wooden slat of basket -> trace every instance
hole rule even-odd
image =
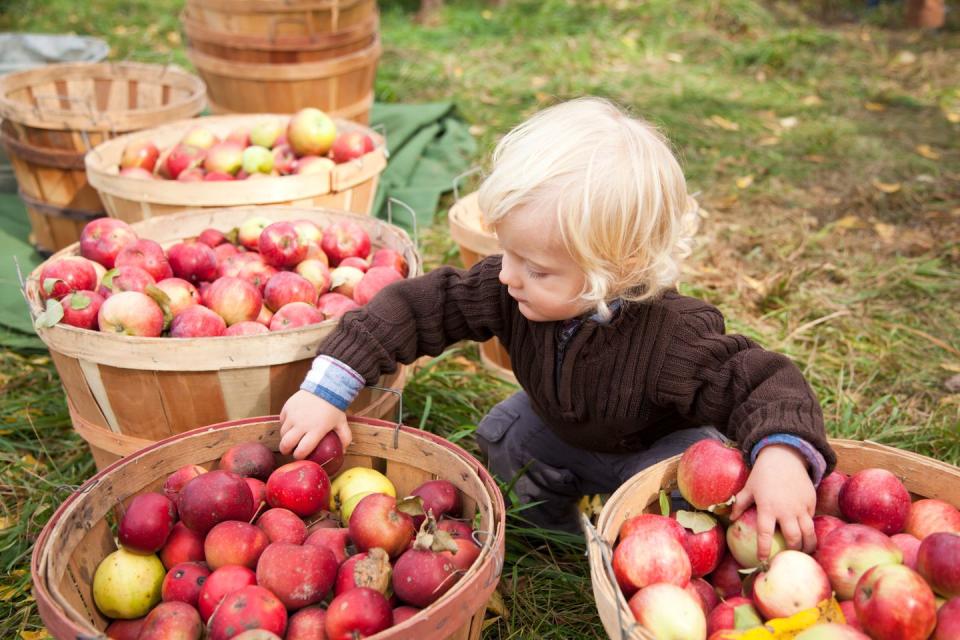
[[[164,404],[156,378],[156,372],[114,367],[102,364],[98,367],[111,412],[117,416],[136,417],[137,435],[150,440],[159,440],[174,434],[169,427]]]
[[[192,372],[164,372],[153,372],[160,395],[166,426],[167,435],[192,429],[204,425],[217,423],[229,414],[222,389],[222,381],[218,371]]]
[[[377,11],[376,0],[266,0],[262,1],[238,0],[188,0],[187,7],[197,20],[216,30],[261,37],[299,35],[336,31],[361,22]]]

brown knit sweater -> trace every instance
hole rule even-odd
[[[401,363],[410,363],[422,355],[437,355],[454,342],[466,339],[481,341],[497,336],[508,350],[516,378],[529,395],[534,410],[558,436],[575,447],[604,452],[637,451],[672,430],[710,424],[719,428],[748,452],[763,436],[784,432],[804,438],[816,447],[832,469],[836,458],[827,443],[820,406],[798,368],[784,355],[766,351],[744,336],[724,334],[724,319],[716,307],[670,290],[654,302],[624,304],[609,325],[587,320],[567,344],[558,381],[555,372],[557,322],[527,321],[499,280],[500,256],[492,256],[467,271],[444,266],[418,278],[395,283],[382,291],[365,308],[345,314],[334,333],[324,340],[318,351],[348,364],[371,384]]]

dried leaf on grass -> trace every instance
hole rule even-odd
[[[899,182],[895,183],[886,183],[874,178],[871,181],[872,185],[878,190],[884,193],[889,194],[897,193],[901,190],[902,186]]]
[[[934,160],[940,160],[940,154],[936,151],[929,145],[925,144],[920,144],[915,147],[915,151],[921,156],[927,159]]]
[[[717,114],[710,116],[709,122],[727,131],[739,131],[740,127],[737,123],[731,121]]]

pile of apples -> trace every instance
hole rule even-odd
[[[818,545],[814,555],[788,549],[779,529],[775,532],[769,559],[758,559],[756,508],[749,508],[738,520],[730,522],[724,515],[749,476],[741,451],[709,439],[690,446],[680,458],[677,479],[681,495],[695,510],[678,510],[668,515],[642,514],[622,522],[612,560],[614,574],[636,620],[661,640],[731,640],[765,625],[776,631],[778,621],[832,602],[843,613],[831,621],[821,621],[795,635],[796,640],[957,640],[960,636],[960,510],[937,498],[912,501],[910,493],[893,473],[881,468],[867,468],[850,476],[834,470],[818,487],[814,524]]]
[[[338,473],[344,460],[339,438],[330,432],[307,459],[285,463],[258,441],[239,444],[225,452],[214,471],[193,464],[182,467],[166,478],[162,491],[140,494],[131,501],[118,524],[119,548],[100,562],[93,578],[94,599],[99,611],[112,620],[105,633],[114,640],[146,640],[309,639],[350,640],[365,637],[405,621],[440,598],[465,574],[480,554],[471,522],[459,519],[463,499],[454,485],[446,480],[429,480],[412,491],[411,496],[398,500],[395,487],[387,477],[372,468],[354,467]]]
[[[369,233],[354,221],[337,221],[323,229],[307,219],[275,222],[263,217],[252,217],[227,234],[213,228],[164,249],[155,241],[139,237],[131,226],[120,220],[102,217],[87,224],[80,235],[80,255],[53,259],[44,264],[39,275],[40,293],[47,307],[37,320],[38,326],[51,326],[60,322],[80,328],[134,336],[187,338],[254,335],[320,323],[366,304],[384,286],[408,276],[409,266],[401,253],[384,247],[371,253]]]
[[[356,129],[339,133],[333,120],[318,108],[304,108],[289,118],[266,118],[247,128],[237,128],[221,139],[208,128],[198,125],[188,130],[177,144],[161,151],[155,142],[148,140],[136,140],[127,145],[122,153],[118,169],[121,176],[146,180],[162,179],[186,182],[239,180],[298,174],[327,173],[334,165],[351,161],[374,150],[374,142],[370,136]]]

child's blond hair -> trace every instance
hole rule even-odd
[[[532,210],[555,211],[563,245],[587,277],[582,297],[604,315],[609,313],[607,303],[617,298],[629,301],[649,300],[678,282],[680,261],[690,253],[697,224],[697,203],[688,196],[683,173],[664,136],[648,122],[632,117],[605,99],[581,98],[546,108],[509,132],[498,144],[493,155],[493,168],[479,189],[479,205],[489,226],[522,207]]]

